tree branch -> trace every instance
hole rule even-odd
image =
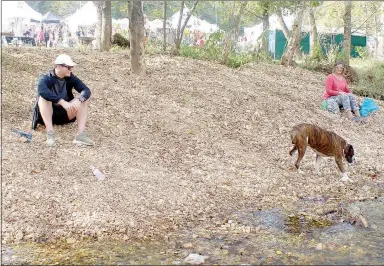
[[[180,35],[179,37],[180,41],[181,41],[185,28],[196,7],[199,1],[200,0],[198,0],[194,2],[192,9],[191,8],[186,18],[180,31]]]
[[[283,18],[282,11],[281,7],[279,11],[278,9],[277,15],[279,16],[277,16],[282,28],[282,30],[284,34],[286,39],[288,40],[290,35],[289,29],[288,28]]]
[[[244,10],[249,13],[250,13],[250,14],[255,16],[256,17],[260,19],[262,19],[262,17],[247,9]]]
[[[355,29],[355,31],[351,32],[351,34],[356,33],[369,19],[374,15],[379,12],[380,12],[380,9],[378,9],[375,11],[368,17],[367,18],[360,26]]]

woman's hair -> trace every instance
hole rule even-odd
[[[343,66],[343,70],[342,74],[344,74],[345,70],[345,65],[343,61],[337,61],[334,65],[333,70],[332,68],[332,73],[336,73],[336,68],[338,65],[342,65]]]

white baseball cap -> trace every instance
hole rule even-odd
[[[65,54],[60,54],[62,55],[59,55],[56,59],[54,63],[57,65],[65,65],[70,66],[74,66],[77,64],[70,58],[71,57]]]

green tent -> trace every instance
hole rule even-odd
[[[336,46],[338,47],[338,51],[341,52],[342,50],[342,46],[344,34],[319,34],[319,41],[324,55],[327,53],[332,46]],[[351,57],[358,57],[359,53],[357,51],[356,47],[366,47],[367,43],[367,39],[366,36],[352,35],[351,38],[351,51],[350,53]]]
[[[286,48],[287,44],[287,40],[284,35],[282,31],[277,29],[269,32],[269,52],[272,57],[277,60],[280,60]],[[338,46],[339,52],[342,50],[343,34],[319,34],[319,39],[322,49],[324,56],[332,46]],[[351,40],[351,57],[359,57],[356,47],[366,47],[366,36],[362,36],[352,35]],[[309,54],[310,50],[310,32],[302,32],[301,35],[300,47],[301,51],[305,54]]]
[[[272,57],[277,60],[280,60],[286,48],[287,44],[287,40],[284,35],[282,31],[275,29],[277,30],[269,31],[269,52]],[[300,48],[301,50],[304,54],[308,54],[310,49],[309,42],[309,33],[303,32],[301,34]]]

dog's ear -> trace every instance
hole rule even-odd
[[[347,155],[352,155],[353,157],[354,153],[354,149],[352,145],[348,144],[347,144],[346,148],[344,150],[344,154]]]

